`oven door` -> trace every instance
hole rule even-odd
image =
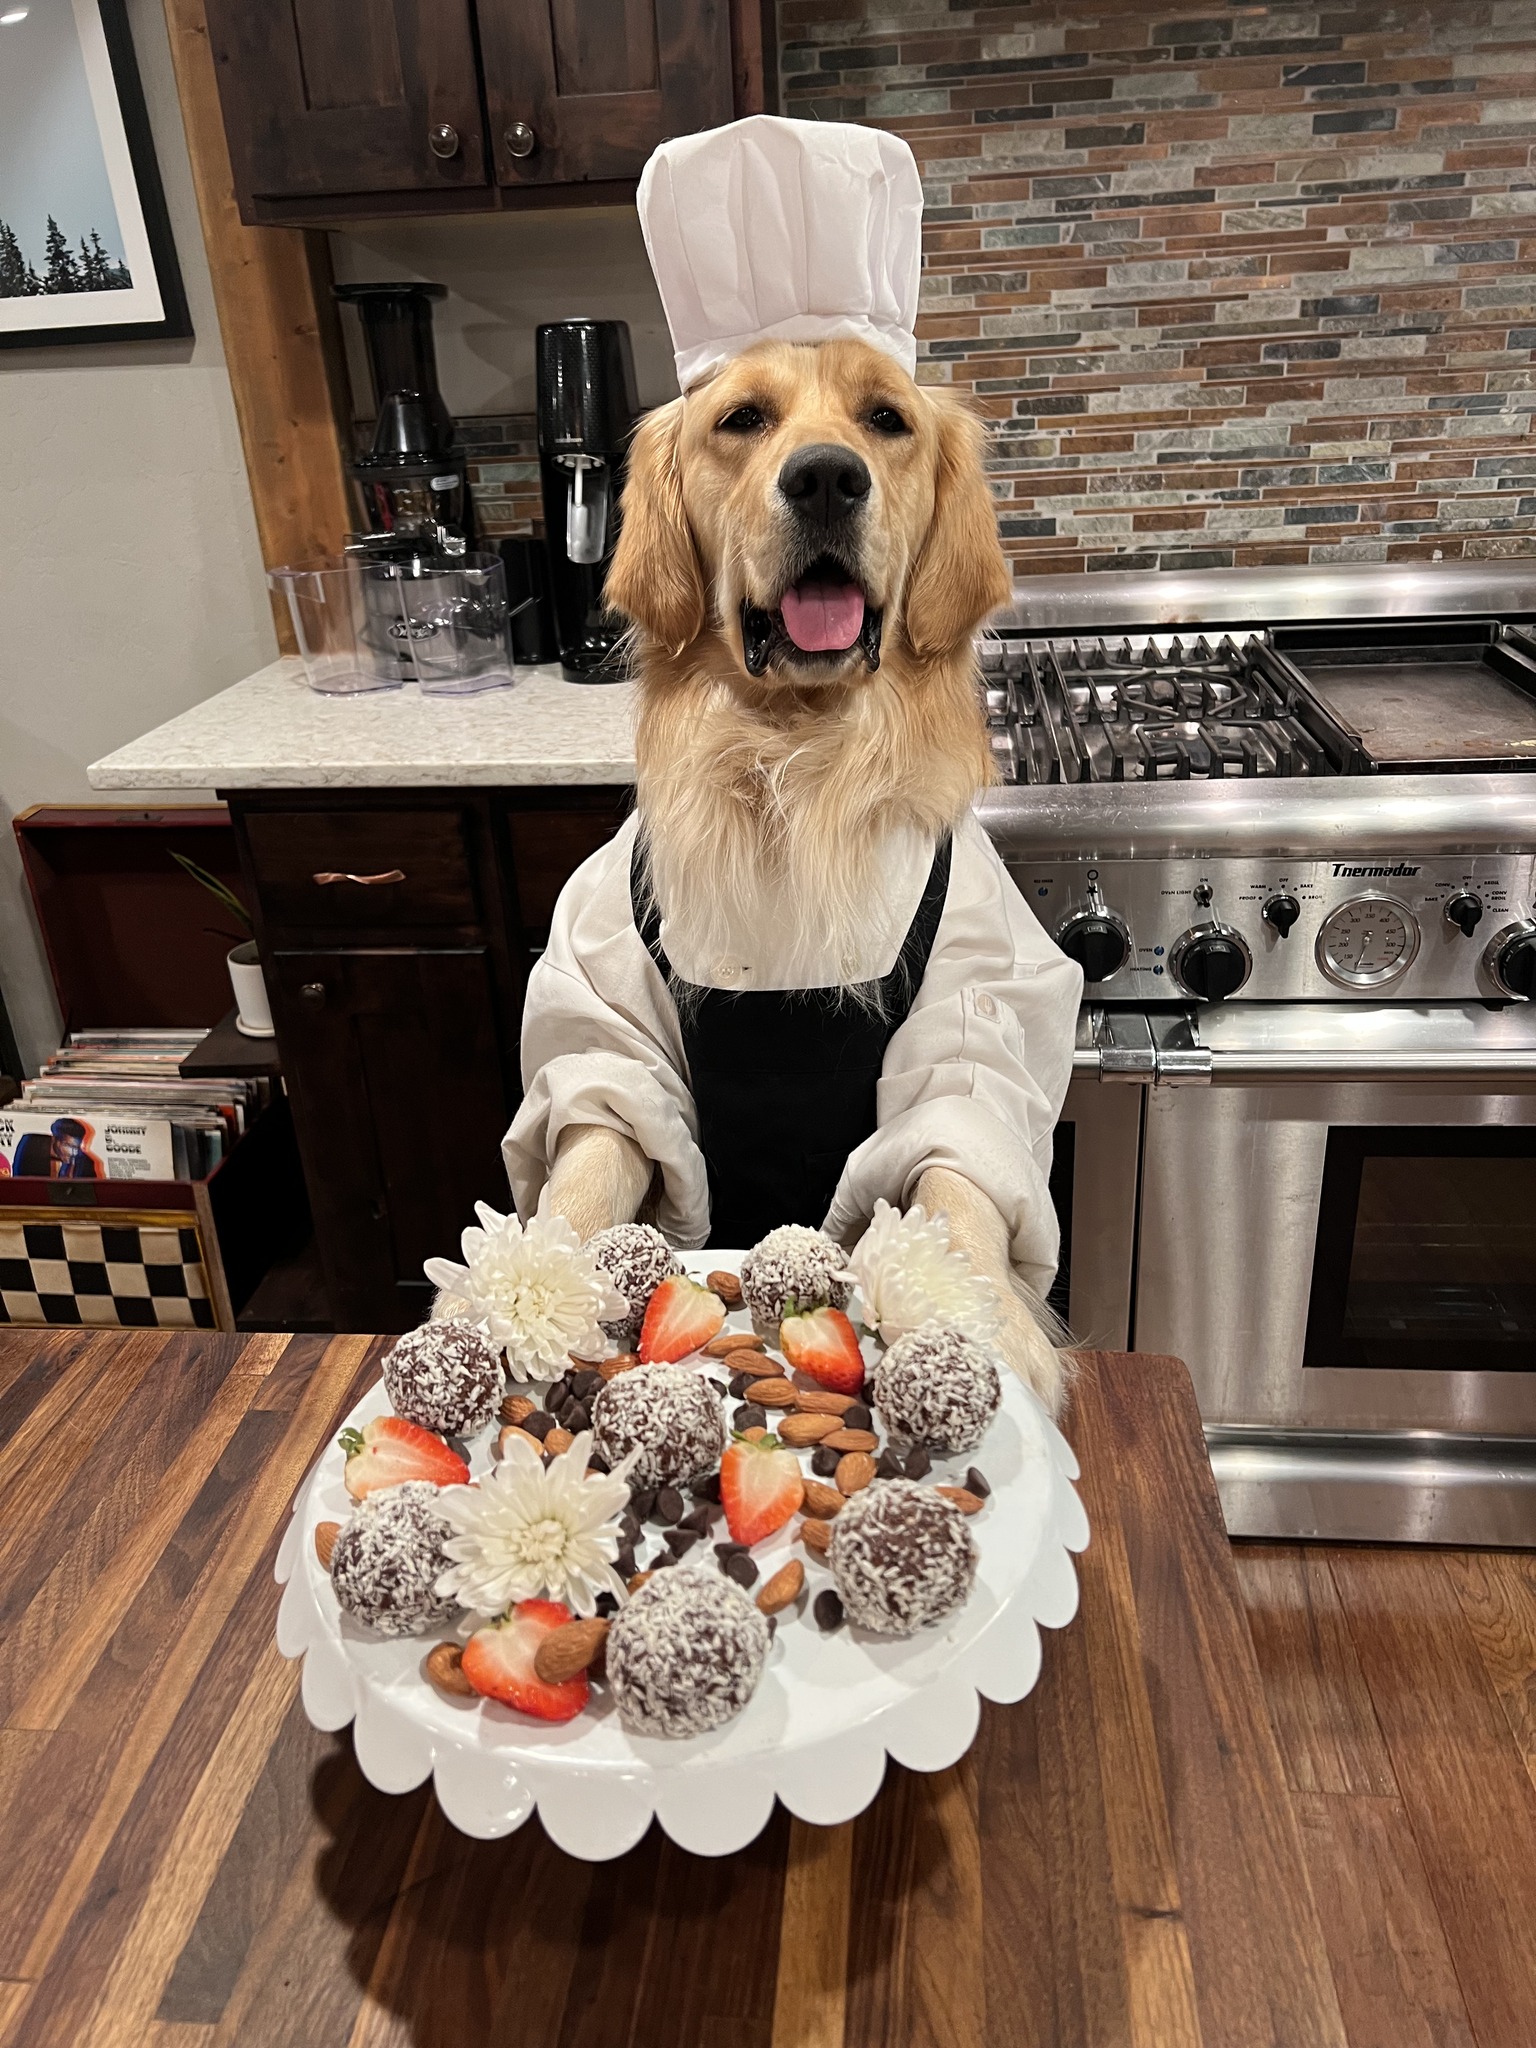
[[[1155,1021],[1154,1034],[1182,1052],[1181,1085],[1147,1091],[1133,1334],[1137,1348],[1183,1356],[1195,1380],[1232,1533],[1536,1543],[1536,1106],[1536,1007],[1416,1009],[1298,1005],[1235,1009]]]

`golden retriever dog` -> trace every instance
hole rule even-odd
[[[711,380],[646,417],[633,442],[608,599],[633,622],[638,685],[637,794],[655,896],[699,958],[729,929],[750,929],[759,906],[793,903],[808,957],[853,958],[856,935],[867,945],[882,843],[894,828],[915,828],[934,841],[958,823],[990,773],[972,646],[976,626],[1011,594],[974,418],[948,396],[920,388],[886,354],[859,340],[760,344],[727,363]],[[1007,1228],[992,1202],[957,1172],[929,1168],[914,1195],[930,1213],[946,1212],[955,1244],[996,1281],[1005,1304],[1004,1348],[1052,1409],[1061,1401],[1064,1368],[1038,1305],[1010,1272]],[[607,1128],[567,1128],[553,1162],[544,1207],[565,1215],[583,1237],[641,1211],[652,1169],[634,1141]]]

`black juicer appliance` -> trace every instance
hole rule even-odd
[[[363,506],[365,532],[356,537],[359,545],[375,558],[398,558],[427,549],[455,557],[473,548],[476,536],[464,454],[438,383],[432,322],[433,302],[447,295],[441,284],[376,282],[335,285],[337,299],[356,306],[361,319],[377,410],[372,445],[349,466]]]
[[[624,322],[574,318],[539,326],[536,336],[537,421],[546,537],[562,671],[572,681],[605,682],[622,679],[624,669],[618,643],[625,627],[605,609],[604,587],[615,544],[629,443],[639,412],[629,330]]]

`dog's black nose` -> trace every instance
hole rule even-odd
[[[779,473],[778,488],[799,517],[814,527],[831,528],[858,509],[871,490],[871,476],[866,464],[854,450],[834,444],[816,444],[802,448],[789,457]]]

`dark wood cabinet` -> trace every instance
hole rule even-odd
[[[453,1256],[478,1199],[504,1211],[511,1203],[499,1146],[520,1098],[519,1044],[523,989],[565,879],[621,824],[631,797],[623,787],[489,791],[227,792],[266,969],[280,1056],[311,1201],[316,1241],[338,1328],[397,1331],[421,1321],[431,1301],[422,1261],[433,1255]]]
[[[364,0],[206,0],[207,20],[242,219],[254,224],[415,212],[447,212],[619,194],[634,180],[657,142],[762,109],[765,103],[764,15],[773,0]]]

